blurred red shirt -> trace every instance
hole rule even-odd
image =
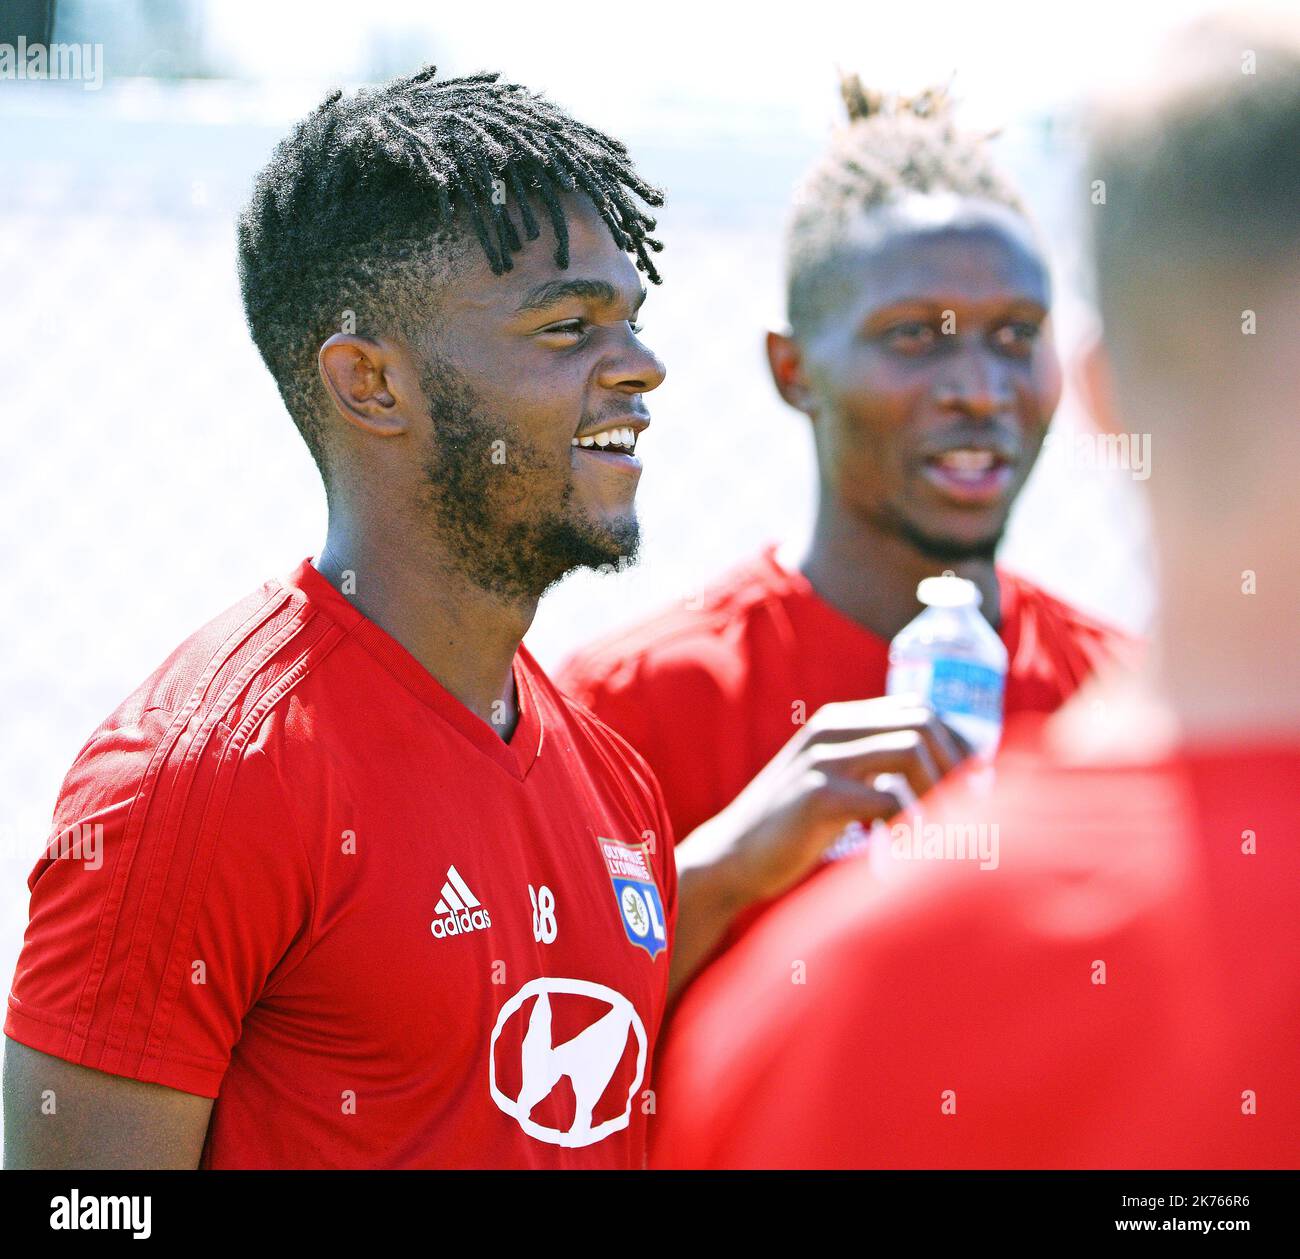
[[[822,704],[883,696],[888,665],[888,641],[868,632],[823,600],[802,574],[783,568],[770,545],[756,558],[732,570],[712,588],[637,625],[606,637],[574,655],[557,674],[556,684],[626,738],[646,758],[660,782],[678,841],[728,804]],[[1055,711],[1104,660],[1132,658],[1136,643],[1014,575],[999,569],[1003,641],[1010,657],[1005,696],[1005,714]]]
[[[1300,1152],[1300,838],[1294,809],[1300,742],[1286,745],[1193,746],[1155,763],[1078,767],[1008,747],[993,795],[975,793],[960,773],[933,793],[920,825],[894,832],[887,851],[826,866],[774,906],[685,992],[660,1048],[650,1162],[657,1167],[952,1168],[1294,1167]],[[978,836],[996,837],[996,865],[959,855]]]

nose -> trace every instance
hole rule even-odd
[[[935,400],[945,408],[958,411],[973,419],[993,419],[1005,414],[1014,407],[1015,395],[1011,363],[982,344],[968,344],[957,353],[946,357],[942,373],[936,382]]]
[[[628,337],[602,362],[596,379],[602,388],[631,395],[648,392],[662,384],[666,376],[666,368],[660,359],[630,331]]]

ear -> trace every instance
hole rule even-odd
[[[766,335],[766,352],[773,381],[779,394],[786,403],[798,410],[811,416],[812,395],[804,379],[802,357],[802,351],[791,334],[769,331]]]
[[[322,380],[340,416],[351,425],[377,436],[391,436],[407,431],[407,422],[392,384],[404,374],[396,351],[386,343],[355,335],[337,333],[330,336],[319,349],[318,362]]]
[[[1101,332],[1093,330],[1077,353],[1073,366],[1073,376],[1083,406],[1097,428],[1104,433],[1117,433],[1121,431],[1121,422],[1117,411],[1111,362]]]

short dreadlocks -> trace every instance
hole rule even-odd
[[[841,249],[860,214],[908,193],[946,192],[991,200],[1024,214],[1020,198],[990,160],[985,137],[957,131],[951,118],[951,98],[946,87],[932,87],[913,97],[892,97],[865,88],[856,74],[842,76],[840,86],[849,124],[838,132],[827,152],[806,176],[796,196],[796,206],[787,232],[787,314],[796,335],[812,327],[828,307],[826,300]]]
[[[317,352],[350,309],[362,334],[409,327],[424,314],[430,268],[444,270],[478,242],[496,275],[512,269],[512,254],[540,235],[537,210],[547,215],[556,237],[556,265],[569,266],[568,230],[560,195],[577,192],[589,198],[620,248],[635,255],[637,265],[654,284],[661,280],[649,256],[663,245],[649,235],[656,223],[634,200],[659,207],[664,195],[638,177],[622,143],[573,119],[545,98],[489,72],[435,82],[436,67],[430,66],[411,76],[346,98],[336,89],[280,143],[256,182],[238,229],[241,289],[249,328],[293,418],[328,484],[322,437]]]

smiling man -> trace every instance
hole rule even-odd
[[[1293,575],[1300,569],[1300,428],[1295,423],[1300,357],[1300,24],[1287,14],[1206,17],[1142,59],[1140,77],[1088,111],[1092,143],[1083,169],[1109,191],[1106,204],[1089,207],[1106,353],[1096,346],[1083,362],[1090,401],[1107,430],[1153,432],[1159,456],[1147,489],[1161,559],[1157,648],[1137,678],[1109,678],[1009,742],[991,795],[950,779],[928,802],[926,828],[1000,829],[1000,865],[989,872],[965,862],[915,862],[902,850],[830,865],[784,899],[686,993],[660,1051],[651,1165],[702,1168],[1295,1168],[1300,1130],[1300,847],[1295,784],[1300,778],[1300,676],[1293,664],[1297,629]],[[1243,336],[1244,307],[1258,322]]]
[[[648,1071],[666,997],[677,896],[669,825],[652,775],[623,740],[560,696],[520,643],[543,591],[572,568],[600,566],[636,549],[637,436],[648,423],[643,399],[665,376],[632,321],[644,297],[637,266],[656,282],[647,205],[662,198],[637,177],[622,146],[495,74],[438,82],[431,70],[348,99],[335,92],[281,144],[260,177],[240,224],[240,273],[250,331],[325,479],[329,532],[321,555],[262,587],[186,641],[93,735],[73,764],[55,809],[54,840],[31,876],[31,916],[6,1016],[5,1161],[11,1166],[636,1168],[644,1158]]]
[[[1060,370],[1050,330],[1048,267],[1016,194],[992,165],[983,142],[955,130],[942,92],[894,103],[865,91],[855,76],[842,84],[851,122],[806,180],[789,232],[788,330],[766,338],[772,377],[781,396],[811,422],[820,488],[810,547],[789,566],[770,547],[698,599],[581,652],[557,680],[644,753],[661,782],[675,829],[683,894],[698,895],[715,910],[683,924],[673,965],[675,986],[706,956],[745,906],[774,897],[812,869],[847,823],[890,815],[898,802],[868,785],[880,771],[905,773],[918,796],[961,759],[953,736],[925,709],[884,696],[889,639],[919,612],[918,581],[950,568],[978,585],[984,613],[1008,648],[1005,714],[1053,711],[1104,660],[1128,650],[1121,636],[996,565],[995,553],[1014,502],[1033,466],[1061,392]]]

